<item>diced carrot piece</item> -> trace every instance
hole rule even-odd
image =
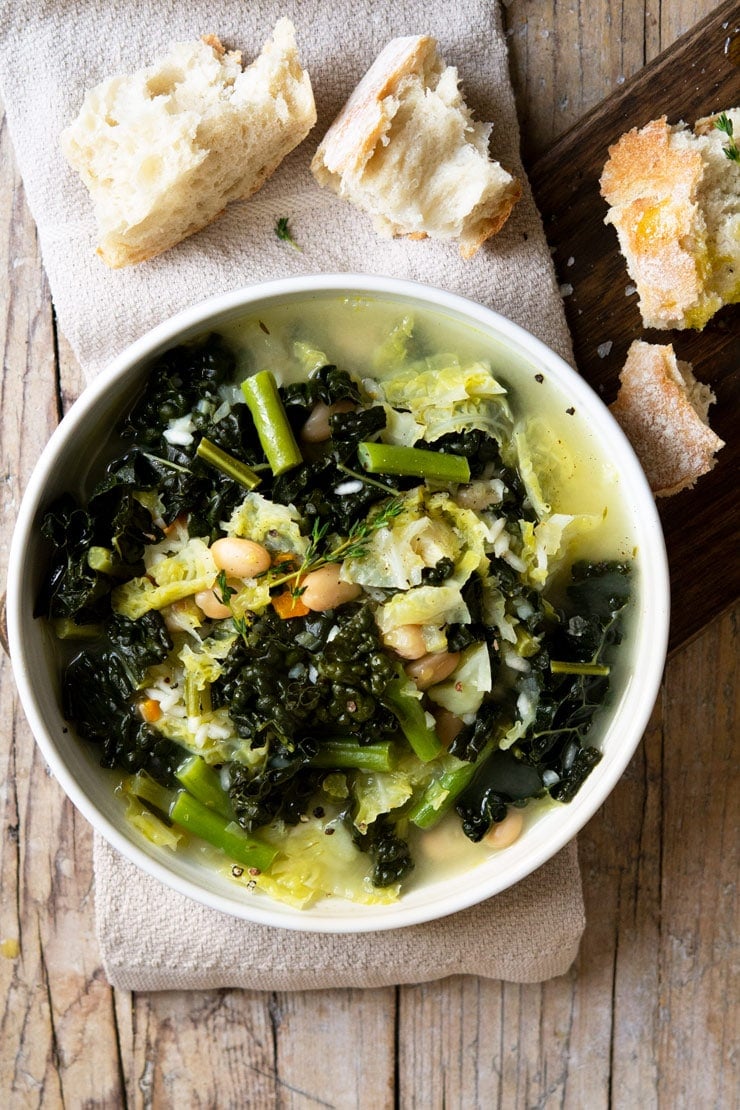
[[[305,605],[300,596],[293,596],[289,589],[272,597],[271,600],[273,606],[278,615],[283,619],[288,619],[307,615],[311,610]]]
[[[141,715],[145,722],[152,723],[158,720],[163,715],[159,701],[153,698],[148,698],[139,703],[139,710]]]
[[[285,551],[287,552],[279,552],[274,555],[272,561],[274,565],[279,565],[290,562],[294,562],[297,558],[294,553]]]

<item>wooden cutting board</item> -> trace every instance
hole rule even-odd
[[[599,192],[598,181],[611,145],[625,131],[665,114],[669,123],[694,120],[740,103],[740,2],[725,3],[565,133],[547,154],[529,168],[530,180],[543,220],[561,286],[572,287],[564,302],[579,371],[608,404],[614,399],[627,349],[634,339],[673,344],[679,358],[692,363],[697,378],[710,384],[718,400],[710,409],[710,425],[725,442],[713,472],[702,477],[693,489],[658,501],[671,566],[672,614],[669,651],[677,650],[740,596],[740,492],[736,486],[740,453],[740,304],[723,308],[701,332],[644,330],[635,297],[624,292],[631,283],[612,228],[605,225],[606,206]],[[600,358],[599,348],[611,341],[610,353]]]

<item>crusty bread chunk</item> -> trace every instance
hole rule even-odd
[[[113,268],[141,262],[171,247],[218,217],[230,202],[245,199],[259,189],[288,153],[304,139],[317,118],[309,75],[301,68],[296,49],[294,27],[288,19],[280,19],[258,58],[243,70],[240,52],[226,52],[216,36],[173,45],[165,56],[134,74],[110,78],[86,94],[79,116],[60,136],[63,152],[90,192],[98,226],[98,255]]]
[[[683,123],[670,127],[665,116],[624,134],[611,149],[601,177],[601,192],[610,207],[605,221],[615,226],[630,276],[636,285],[644,325],[655,328],[702,328],[722,305],[740,301],[740,163],[728,157],[730,137],[715,126],[718,115],[698,121],[692,131]],[[724,113],[740,138],[740,107]]]
[[[610,410],[629,438],[640,460],[652,490],[658,496],[670,495],[692,486],[700,476],[712,469],[715,463],[715,452],[725,444],[709,427],[707,421],[708,406],[716,399],[710,388],[695,379],[691,365],[677,360],[672,346],[633,341],[620,377],[620,391]]]
[[[458,241],[462,257],[472,258],[483,242],[502,228],[522,191],[518,182],[487,154],[492,123],[475,122],[460,93],[456,68],[444,66],[434,39],[425,35],[395,38],[383,49],[327,132],[312,161],[312,172],[320,185],[327,186],[373,217],[374,225],[382,234]]]

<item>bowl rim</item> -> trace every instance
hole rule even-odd
[[[421,924],[471,907],[523,880],[567,845],[601,806],[620,779],[639,744],[657,698],[667,653],[670,601],[668,566],[664,539],[655,501],[630,442],[594,390],[565,360],[534,335],[501,314],[466,297],[424,283],[378,275],[337,273],[275,279],[217,294],[173,314],[128,345],[85,388],[53,432],[36,463],[23,494],[10,546],[7,592],[7,623],[11,662],[22,705],[36,741],[50,769],[74,805],[109,844],[140,869],[173,890],[211,908],[240,919],[291,930],[324,933],[374,932]],[[641,667],[630,718],[631,743],[623,745],[577,807],[563,812],[557,835],[542,843],[513,869],[475,881],[449,895],[412,906],[402,898],[391,906],[357,906],[351,917],[315,916],[310,909],[296,909],[283,904],[233,899],[204,888],[155,859],[132,839],[121,833],[77,783],[46,726],[27,661],[24,628],[29,618],[22,605],[22,556],[43,502],[47,480],[70,437],[112,386],[186,333],[204,329],[210,320],[268,300],[276,301],[331,292],[421,302],[430,310],[449,313],[524,350],[529,356],[555,372],[560,387],[564,376],[577,402],[594,405],[621,449],[620,469],[628,471],[630,497],[638,496],[640,516],[652,537],[649,559],[652,649]],[[647,552],[641,553],[643,571]]]

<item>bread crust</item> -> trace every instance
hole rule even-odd
[[[232,201],[245,201],[258,190],[316,123],[316,111],[309,77],[299,64],[293,23],[281,18],[258,56],[245,69],[239,51],[227,52],[217,35],[203,35],[200,40],[174,44],[168,53],[137,72],[108,79],[87,93],[79,116],[60,136],[63,152],[90,192],[98,227],[97,255],[112,269],[149,260],[217,220]]]
[[[325,135],[315,154],[310,167],[323,185],[329,175],[341,176],[347,173],[360,172],[389,128],[392,118],[383,103],[388,97],[397,96],[400,84],[404,78],[419,72],[427,61],[436,56],[436,41],[428,35],[399,37],[390,41],[383,49],[359,83]]]
[[[478,234],[462,242],[460,246],[460,253],[463,258],[468,259],[472,258],[485,241],[492,237],[500,231],[506,223],[514,207],[520,198],[522,193],[521,183],[513,177],[508,190],[500,199],[500,205],[496,212],[480,224]]]
[[[677,361],[672,345],[657,345],[638,340],[631,344],[620,378],[620,391],[610,410],[629,438],[656,496],[668,496],[693,486],[699,477],[715,466],[715,453],[725,444],[707,425],[708,406],[716,399],[710,388],[696,380],[690,364]]]
[[[725,136],[715,126],[719,113],[696,122],[693,131],[682,122],[670,127],[665,116],[624,134],[611,148],[601,176],[601,192],[610,207],[605,221],[614,225],[629,273],[636,285],[643,322],[648,328],[702,328],[724,304],[740,302],[740,165],[726,156]],[[740,109],[727,109],[728,120],[740,131]]]
[[[438,77],[446,67],[438,54],[436,40],[427,35],[401,37],[391,40],[381,52],[354,90],[322,140],[311,163],[312,173],[321,186],[326,186],[358,203],[350,194],[350,183],[357,183],[371,159],[389,143],[395,141],[390,131],[406,90],[415,81]],[[522,192],[521,183],[501,169],[503,180],[496,196],[487,202],[488,209],[476,219],[474,210],[465,217],[469,224],[458,236],[460,254],[464,259],[472,258],[483,243],[503,228]],[[383,205],[383,197],[374,196],[375,205],[366,209],[382,220],[383,227],[395,236],[418,240],[435,236],[434,230],[404,227]]]
[[[601,178],[601,191],[611,208],[605,221],[614,225],[631,275],[637,287],[645,326],[668,327],[679,325],[689,310],[699,302],[704,287],[696,247],[702,234],[700,213],[696,197],[703,174],[702,156],[698,150],[679,146],[673,141],[673,132],[664,116],[625,134],[609,150],[609,158]]]

